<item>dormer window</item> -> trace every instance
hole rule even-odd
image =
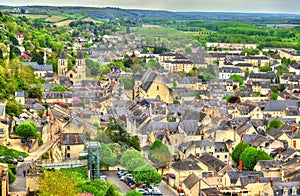
[[[288,188],[284,187],[286,188],[283,188],[283,196],[288,196]]]
[[[292,195],[297,195],[297,189],[298,188],[294,187],[292,189]]]

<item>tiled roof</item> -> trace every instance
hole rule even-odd
[[[199,181],[200,178],[194,173],[190,174],[183,182],[183,183],[188,189],[192,189]]]
[[[183,159],[176,162],[171,165],[171,167],[172,167],[177,170],[185,171],[196,170],[202,170],[198,165],[194,159],[190,158],[185,158],[187,159]]]

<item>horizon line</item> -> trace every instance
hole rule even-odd
[[[211,11],[209,10],[197,10],[199,11],[193,10],[174,10],[160,9],[148,8],[150,9],[134,8],[126,8],[110,6],[98,6],[86,5],[88,6],[82,5],[62,5],[58,6],[54,5],[15,5],[12,4],[8,5],[4,4],[0,4],[0,6],[17,7],[33,7],[37,6],[52,7],[68,7],[87,8],[111,8],[127,10],[131,10],[150,11],[163,11],[175,13],[221,13],[226,13],[245,14],[277,14],[282,15],[286,14],[291,15],[300,15],[300,11],[299,13],[291,12],[271,12],[273,11],[266,12],[260,11],[262,12],[254,11],[237,11],[231,10],[233,11],[227,10],[228,11],[222,10]]]

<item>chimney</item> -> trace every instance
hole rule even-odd
[[[277,149],[278,153],[278,154],[282,154],[282,148],[281,147]]]
[[[60,134],[60,143],[62,143],[62,134]]]
[[[273,178],[270,178],[270,186],[273,187]]]
[[[294,132],[298,129],[297,128],[294,124],[292,127],[292,132]]]
[[[257,123],[258,127],[261,126],[261,122],[259,120]]]
[[[80,114],[80,118],[83,119],[84,119],[84,115],[82,111]]]
[[[75,138],[75,142],[77,145],[78,141],[78,136],[76,134]]]
[[[256,178],[256,182],[259,182],[259,177],[257,176]]]
[[[242,160],[239,160],[238,170],[241,171],[242,171],[242,166],[243,168],[242,164]]]

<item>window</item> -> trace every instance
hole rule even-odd
[[[157,86],[157,90],[159,90],[159,86]]]
[[[70,146],[67,146],[67,150],[70,150]]]
[[[298,188],[294,187],[292,189],[292,195],[297,195],[297,189]]]
[[[224,155],[224,157],[226,160],[228,156],[226,155]]]
[[[285,187],[283,190],[283,196],[288,196],[288,189]]]
[[[220,158],[220,156],[218,155],[215,156],[218,158]]]
[[[70,158],[70,153],[67,153],[67,158]]]

